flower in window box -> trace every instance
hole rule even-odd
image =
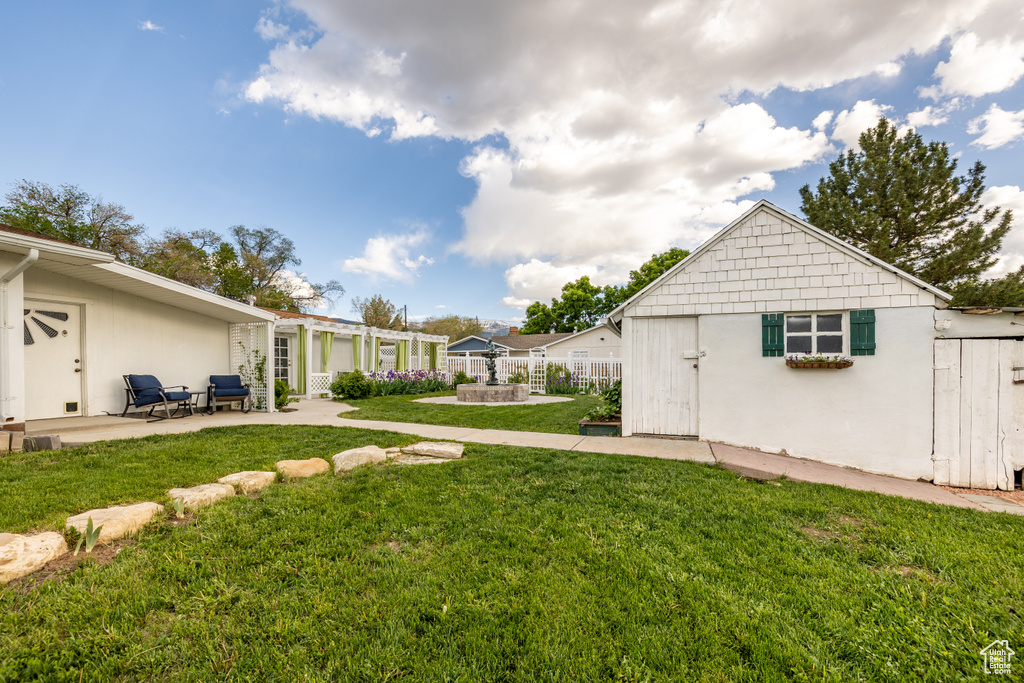
[[[790,354],[785,357],[786,365],[793,368],[821,368],[842,369],[852,366],[854,361],[852,357],[835,354]]]

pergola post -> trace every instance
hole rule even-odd
[[[312,340],[312,330],[313,320],[307,320],[304,326],[304,332],[306,336],[305,342],[306,346],[305,368],[302,369],[306,377],[306,392],[305,397],[308,401],[312,399],[312,383],[313,363]]]
[[[267,350],[266,375],[265,379],[266,383],[266,399],[265,408],[266,412],[271,413],[276,412],[276,396],[274,355],[275,343],[275,322],[269,322],[265,325],[267,337]]]

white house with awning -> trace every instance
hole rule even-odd
[[[273,373],[262,371],[273,343],[274,314],[115,261],[111,255],[0,224],[0,423],[6,430],[22,430],[26,420],[121,413],[125,406],[124,374],[153,374],[165,385],[186,385],[193,391],[205,393],[211,374],[241,374],[252,386],[255,407],[273,411]]]
[[[276,316],[273,362],[274,378],[286,381],[296,394],[310,397],[327,393],[331,383],[339,373],[359,370],[365,373],[380,371],[438,370],[445,372],[448,336],[399,331],[338,322],[329,317],[288,311],[269,311]]]

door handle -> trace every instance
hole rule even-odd
[[[75,368],[74,371],[75,373],[79,373],[81,372],[81,368]]]

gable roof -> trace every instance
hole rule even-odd
[[[763,211],[773,213],[779,218],[797,228],[811,234],[815,238],[855,259],[865,261],[898,277],[946,302],[952,299],[951,295],[888,263],[865,252],[762,199],[744,213],[702,244],[687,257],[675,265],[615,309],[607,316],[607,320],[614,323],[620,322],[627,308],[639,301],[649,293],[691,265],[726,238],[732,232],[756,214]]]
[[[451,348],[468,341],[475,340],[486,344],[488,340],[484,338],[474,335],[470,335],[451,343],[447,345],[450,350]],[[497,342],[495,342],[495,345],[507,349],[511,348]]]

